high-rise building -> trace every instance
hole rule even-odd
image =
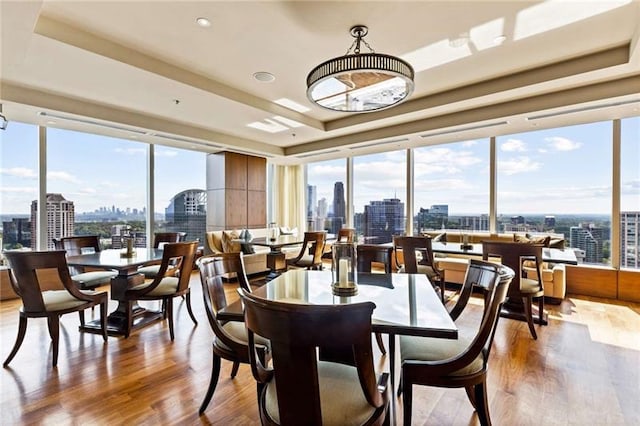
[[[317,190],[316,186],[312,185],[307,185],[307,221],[313,221],[317,216]]]
[[[393,235],[402,235],[405,231],[404,203],[396,198],[391,199],[384,199],[381,201],[370,201],[369,205],[364,206],[364,219],[363,227],[365,242],[375,244],[392,242]]]
[[[459,228],[470,231],[489,231],[489,216],[486,214],[482,214],[478,216],[461,216],[458,218]]]
[[[176,194],[171,200],[169,205],[165,210],[166,226],[166,230],[172,232],[186,232],[184,239],[186,241],[195,241],[193,240],[205,241],[206,225],[206,191],[198,189],[189,189]]]
[[[19,218],[11,218],[11,221],[3,221],[3,236],[2,249],[13,249],[23,247],[31,247],[31,226],[30,219],[25,217],[21,217]]]
[[[415,218],[415,229],[421,231],[428,230],[443,229],[447,228],[448,218],[448,205],[433,205],[428,209],[420,208],[420,209]]]
[[[54,245],[53,240],[67,236],[74,236],[75,215],[74,208],[74,202],[66,199],[59,193],[47,193],[46,198],[47,226],[47,237],[46,246],[48,250],[54,250]],[[37,250],[37,226],[38,206],[37,200],[33,200],[31,204],[31,249]]]
[[[554,228],[556,224],[556,220],[555,216],[550,215],[546,215],[544,219],[544,224],[546,229],[553,228]]]
[[[343,182],[335,182],[334,186],[333,209],[333,218],[342,218],[344,222],[346,215],[346,206],[344,188]]]
[[[584,251],[584,262],[589,263],[602,263],[603,259],[603,245],[605,238],[606,231],[604,228],[598,227],[592,224],[587,225],[581,224],[578,226],[574,226],[570,227],[570,247],[579,249]]]
[[[329,231],[336,235],[346,222],[346,205],[343,182],[335,182],[334,186],[333,209],[333,216],[330,222],[330,227]]]
[[[620,231],[620,267],[636,268],[640,268],[639,250],[640,248],[640,211],[633,212],[621,212]]]

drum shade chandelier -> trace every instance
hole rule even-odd
[[[314,68],[307,77],[307,95],[310,100],[320,106],[332,110],[346,112],[370,112],[388,108],[404,101],[414,90],[414,71],[411,65],[402,59],[390,55],[375,53],[371,47],[364,39],[368,32],[368,27],[361,25],[350,28],[350,33],[355,39],[344,56],[334,58],[326,61]],[[362,43],[371,51],[368,53],[360,53]]]

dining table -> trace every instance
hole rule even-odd
[[[140,328],[163,318],[163,312],[149,309],[142,307],[136,303],[132,303],[123,298],[126,290],[144,282],[144,275],[138,272],[138,267],[160,264],[162,260],[163,249],[156,249],[136,248],[131,256],[127,257],[124,250],[116,249],[109,249],[67,257],[67,264],[71,266],[110,270],[115,270],[118,274],[111,279],[110,299],[118,301],[118,307],[107,316],[107,332],[111,335],[127,335],[128,320],[131,315],[133,319],[132,330]],[[94,333],[101,333],[100,320],[96,320],[86,323],[79,328],[83,331]]]
[[[372,315],[372,332],[388,334],[389,338],[389,360],[391,385],[394,389],[395,349],[395,335],[406,335],[454,339],[458,339],[458,329],[425,274],[404,274],[364,273],[358,272],[355,280],[357,291],[352,295],[346,295],[334,287],[331,270],[318,271],[301,269],[291,269],[252,291],[255,295],[268,300],[291,303],[308,304],[345,304],[369,301],[376,305]],[[244,321],[242,302],[238,300],[219,310],[217,317],[218,321]]]
[[[266,254],[266,261],[269,272],[265,279],[268,281],[274,279],[287,269],[286,256],[282,249],[283,247],[301,245],[304,241],[304,233],[298,233],[294,234],[279,234],[276,238],[264,237],[254,238],[248,241],[242,240],[237,240],[237,242],[246,243],[257,246],[268,247],[270,251]],[[336,236],[328,233],[325,238],[325,241],[335,240]]]

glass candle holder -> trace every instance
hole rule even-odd
[[[348,287],[354,287],[356,284],[356,264],[356,243],[340,242],[335,242],[332,246],[332,274],[334,284],[341,288]]]

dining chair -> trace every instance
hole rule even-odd
[[[443,303],[445,302],[445,283],[443,273],[437,266],[434,261],[431,238],[427,236],[393,236],[393,245],[396,264],[401,266],[398,273],[415,273],[426,274],[432,284],[440,292],[440,296]],[[399,261],[398,254],[401,250],[403,261]],[[421,258],[418,259],[417,253],[421,253]]]
[[[225,359],[233,362],[231,378],[236,376],[240,363],[249,364],[249,352],[247,338],[247,332],[243,322],[232,321],[226,322],[218,321],[217,312],[227,306],[227,302],[223,282],[220,264],[229,264],[227,255],[214,254],[209,256],[202,257],[196,261],[199,270],[205,309],[210,326],[214,334],[212,355],[213,356],[211,376],[208,388],[199,410],[200,416],[204,413],[212,398],[218,382],[221,366],[221,360]],[[269,341],[256,337],[256,349],[261,362],[266,363],[270,358]],[[236,272],[240,276],[244,275],[244,268],[242,262],[238,262]],[[241,254],[237,254],[238,259],[242,259]],[[221,269],[228,271],[229,267]],[[241,284],[239,288],[244,288]]]
[[[185,232],[159,232],[154,234],[154,241],[153,248],[158,250],[162,246],[167,243],[171,243],[180,242],[186,234]],[[156,265],[151,265],[138,268],[138,272],[144,274],[145,279],[152,279],[156,277],[160,268],[160,264]]]
[[[538,305],[538,324],[544,324],[544,288],[541,271],[542,267],[542,250],[545,245],[514,242],[501,242],[483,241],[483,260],[493,259],[513,269],[516,273],[508,293],[508,300],[505,306],[513,307],[516,311],[522,309],[531,334],[535,341],[537,337],[533,317],[533,299],[537,297]],[[530,268],[535,264],[536,274],[527,274],[525,267]]]
[[[246,274],[246,271],[244,263],[244,254],[241,252],[231,252],[229,253],[216,253],[214,257],[215,262],[214,265],[216,274],[222,277],[223,281],[225,280],[236,279],[238,283],[239,287],[251,292],[250,282]]]
[[[163,249],[163,255],[158,274],[153,280],[133,287],[125,291],[123,300],[130,305],[127,311],[127,322],[125,337],[129,337],[133,324],[132,305],[139,300],[158,300],[162,302],[163,310],[168,320],[171,340],[174,341],[173,306],[173,298],[185,295],[188,313],[195,325],[198,324],[191,308],[189,282],[198,241],[189,242],[167,243]]]
[[[98,235],[90,235],[88,236],[75,236],[63,237],[59,239],[54,239],[54,245],[57,250],[66,250],[66,256],[74,256],[91,253],[101,252]],[[111,279],[117,276],[117,271],[105,270],[90,271],[83,268],[75,267],[70,267],[71,279],[80,289],[93,289],[102,285],[110,284]]]
[[[344,305],[309,305],[269,301],[239,289],[244,305],[245,324],[248,331],[249,355],[252,371],[257,383],[260,418],[263,425],[380,425],[389,423],[389,394],[387,385],[388,373],[383,373],[379,376],[375,373],[371,344],[371,316],[376,304],[367,302]],[[317,355],[318,348],[349,352],[352,357],[352,364],[347,364],[320,360]],[[257,343],[258,336],[268,339],[271,345],[272,363],[268,365],[260,360]]]
[[[477,333],[471,338],[460,336],[457,340],[410,336],[400,336],[401,370],[401,391],[403,398],[403,419],[406,426],[411,425],[412,411],[412,395],[413,385],[419,385],[452,388],[464,387],[470,401],[477,413],[481,425],[491,425],[487,396],[486,380],[488,368],[488,361],[493,339],[498,322],[500,310],[505,300],[509,285],[515,274],[509,268],[482,261],[473,260],[468,270],[465,282],[483,289],[485,294],[485,303],[481,320]]]
[[[370,244],[361,244],[356,247],[356,257],[357,271],[362,272],[371,273],[373,264],[382,264],[384,268],[384,272],[388,274],[392,273],[392,267],[391,265],[393,253],[393,247]],[[386,354],[386,349],[383,342],[381,333],[376,333],[376,341],[382,354]]]
[[[326,231],[310,231],[304,233],[304,238],[301,249],[296,258],[286,259],[287,266],[310,269],[321,270],[322,268],[322,256],[324,249],[326,235]]]
[[[355,228],[342,228],[338,230],[335,242],[345,242],[349,243],[356,242],[356,232]],[[325,242],[325,246],[323,252],[322,259],[332,259],[332,252],[331,250],[332,244]]]
[[[27,252],[16,252],[8,251],[4,253],[9,263],[10,269],[10,282],[14,291],[22,299],[22,306],[20,310],[18,334],[12,351],[2,365],[6,368],[18,351],[25,337],[28,318],[46,317],[53,350],[52,366],[57,367],[59,339],[59,323],[61,315],[72,312],[79,312],[80,324],[85,325],[84,310],[100,304],[100,322],[103,339],[107,341],[107,315],[108,293],[88,290],[80,290],[71,279],[64,250],[41,252],[37,251]],[[59,289],[53,290],[43,290],[43,281],[46,273],[52,274],[54,269],[58,276],[46,278],[48,287],[55,281],[60,283]]]

